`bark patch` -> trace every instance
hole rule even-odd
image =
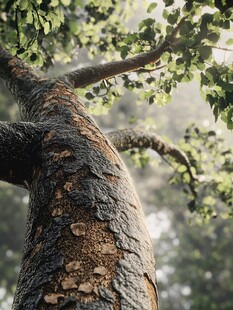
[[[79,261],[73,261],[67,264],[66,265],[65,267],[67,272],[69,273],[77,270],[81,268],[81,262]]]
[[[151,309],[152,310],[158,310],[158,300],[157,293],[156,289],[154,285],[151,281],[150,282],[148,278],[145,274],[144,279],[147,288],[149,299],[150,297]]]
[[[45,294],[44,299],[46,303],[55,305],[58,304],[58,299],[62,299],[66,296],[64,294],[56,293],[52,293],[47,295],[46,296]]]
[[[74,223],[70,225],[71,230],[74,235],[78,236],[82,236],[86,234],[86,227],[85,223],[78,222],[80,223]]]
[[[85,282],[87,283],[81,283],[78,288],[78,291],[81,292],[86,293],[90,293],[92,292],[94,287],[93,286],[90,282]]]

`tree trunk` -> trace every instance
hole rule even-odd
[[[117,152],[105,135],[100,130],[79,101],[70,86],[61,80],[50,80],[38,77],[23,63],[0,49],[0,72],[18,103],[24,122],[13,125],[3,123],[2,141],[8,140],[10,145],[17,143],[14,156],[8,157],[9,149],[1,142],[2,160],[7,168],[1,172],[1,179],[29,188],[30,198],[24,249],[21,269],[14,301],[13,309],[157,309],[157,295],[155,279],[155,265],[152,246],[144,222],[142,210],[130,178],[124,165]]]

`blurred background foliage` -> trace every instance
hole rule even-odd
[[[186,22],[182,31],[182,35],[172,54],[166,53],[156,67],[148,66],[148,72],[126,75],[105,81],[77,92],[82,98],[102,129],[106,132],[131,126],[136,126],[149,130],[153,130],[169,141],[179,144],[181,148],[187,152],[201,182],[195,184],[199,196],[194,198],[189,192],[186,171],[169,158],[163,160],[154,152],[136,149],[122,155],[129,168],[146,214],[146,222],[154,244],[157,267],[161,310],[176,309],[182,310],[233,309],[232,252],[233,243],[232,210],[232,133],[226,129],[218,116],[231,128],[232,94],[231,84],[233,52],[227,47],[233,43],[226,32],[231,29],[233,17],[231,13],[227,13],[222,3],[221,12],[214,7],[217,1],[147,1],[138,2],[130,0],[125,1],[43,0],[38,1],[11,0],[0,2],[0,36],[2,44],[27,62],[43,68],[52,77],[83,65],[128,57],[155,47],[170,33],[182,14],[194,10],[197,19],[190,17]],[[0,309],[10,309],[19,269],[23,243],[28,195],[26,191],[1,182],[0,196]],[[4,85],[0,83],[0,119],[6,121],[15,121],[19,119],[17,107]],[[208,106],[199,95],[199,86],[203,98],[208,100]],[[199,7],[205,3],[204,13]],[[208,88],[214,86],[214,92],[210,92]]]

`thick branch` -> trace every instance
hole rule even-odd
[[[30,123],[25,123],[21,122],[12,124],[4,122],[0,122],[0,179],[7,182],[27,188],[31,180],[33,167],[37,162],[38,148],[41,136],[40,131],[34,124]]]
[[[154,133],[145,131],[138,129],[124,129],[117,131],[108,133],[107,135],[116,148],[120,152],[125,151],[134,148],[150,148],[157,152],[160,156],[167,155],[172,156],[177,162],[187,167],[187,171],[190,176],[192,183],[196,179],[191,170],[191,165],[188,158],[186,154],[174,145],[173,144],[169,144],[162,139],[161,137]],[[193,193],[194,195],[194,191],[193,187],[190,187]]]
[[[149,52],[140,54],[132,58],[122,60],[118,61],[114,61],[109,63],[91,66],[84,68],[78,69],[69,73],[63,75],[58,78],[64,80],[70,84],[75,88],[81,88],[95,83],[107,78],[110,78],[129,71],[135,71],[143,67],[148,64],[157,62],[160,58],[163,53],[171,46],[177,34],[182,26],[184,22],[186,17],[183,17],[168,39],[164,41],[161,45]]]
[[[6,83],[8,88],[19,105],[23,106],[24,101],[27,101],[30,95],[37,89],[43,87],[43,79],[37,76],[30,66],[17,57],[12,55],[4,49],[0,48],[0,78],[4,79]]]

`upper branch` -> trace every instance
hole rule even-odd
[[[160,58],[163,53],[171,46],[177,34],[185,21],[186,17],[183,17],[177,26],[173,31],[170,37],[168,38],[159,46],[157,48],[145,53],[143,53],[131,58],[118,61],[114,61],[109,63],[96,65],[78,69],[69,73],[61,75],[58,79],[64,80],[70,84],[75,88],[81,88],[97,82],[107,78],[110,78],[126,72],[138,70],[148,64],[157,62]]]
[[[2,180],[19,186],[27,188],[31,180],[33,171],[33,167],[38,164],[39,147],[41,138],[41,131],[38,126],[31,123],[23,123],[25,122],[14,123],[0,122],[0,180]]]

